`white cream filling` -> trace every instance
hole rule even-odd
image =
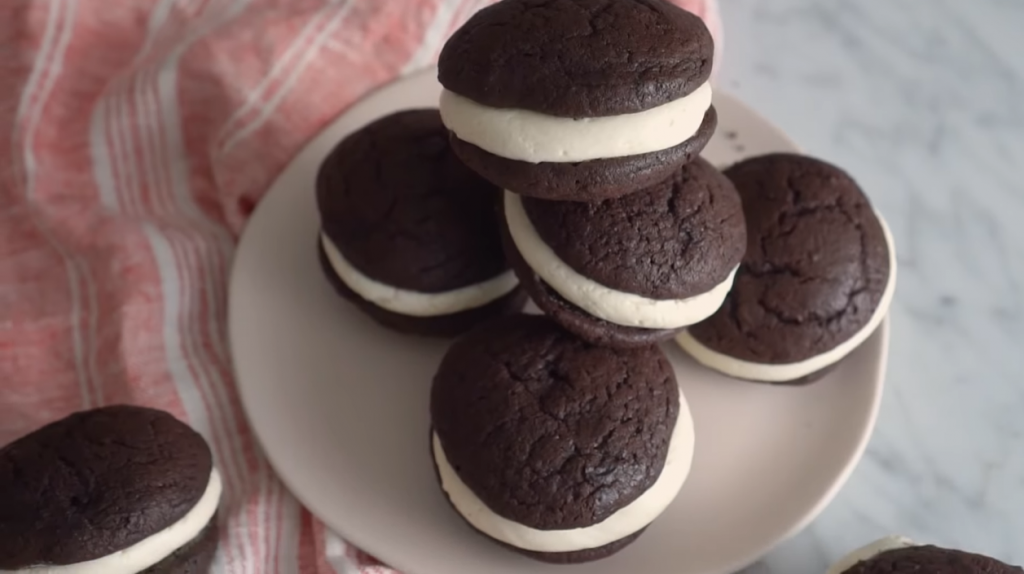
[[[195,506],[176,523],[153,535],[121,551],[91,561],[66,565],[40,565],[13,571],[0,570],[0,574],[135,574],[158,563],[196,538],[211,521],[219,505],[222,489],[221,478],[217,470],[213,468],[206,490]]]
[[[658,300],[616,290],[598,283],[580,274],[559,258],[540,236],[528,218],[520,197],[510,192],[505,192],[505,214],[511,237],[523,258],[544,282],[566,299],[591,315],[619,325],[652,329],[675,329],[696,323],[712,315],[723,303],[732,285],[736,269],[729,274],[727,279],[707,292],[686,299],[670,300]]]
[[[344,258],[340,251],[326,235],[321,232],[321,242],[332,267],[340,279],[362,298],[386,310],[413,317],[430,317],[447,315],[483,306],[509,293],[517,287],[518,283],[513,271],[509,270],[487,281],[453,290],[439,293],[425,293],[398,288],[373,280],[360,272]]]
[[[677,336],[677,343],[698,362],[712,369],[733,377],[748,380],[768,382],[781,382],[790,381],[804,377],[834,364],[843,359],[863,343],[877,328],[887,314],[894,295],[896,283],[896,258],[894,241],[886,222],[879,216],[889,251],[890,270],[888,280],[877,307],[867,324],[850,338],[829,351],[799,362],[784,364],[772,364],[756,363],[735,358],[706,347],[686,331]]]
[[[645,111],[615,116],[577,119],[551,116],[527,110],[490,108],[447,90],[442,92],[439,108],[444,124],[461,139],[496,155],[509,159],[533,163],[549,162],[566,163],[643,154],[663,150],[679,145],[697,133],[712,102],[712,90],[709,81],[684,97]]]
[[[455,508],[473,527],[492,538],[521,549],[539,552],[569,552],[600,547],[633,534],[652,523],[674,500],[689,474],[694,451],[694,429],[692,417],[685,399],[680,389],[680,408],[676,424],[671,437],[663,470],[654,484],[630,504],[618,510],[602,522],[586,527],[563,530],[540,530],[517,523],[494,513],[463,483],[449,463],[436,433],[432,440],[434,458],[439,472],[441,485]]]
[[[853,551],[842,558],[829,568],[826,574],[841,574],[853,567],[858,563],[875,557],[887,551],[916,546],[916,544],[907,538],[899,536],[889,536]]]

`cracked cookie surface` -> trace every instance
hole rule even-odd
[[[445,357],[434,380],[431,396],[431,420],[448,460],[462,481],[495,513],[517,523],[543,530],[580,528],[596,524],[635,500],[656,482],[663,468],[679,410],[679,392],[671,366],[659,348],[650,346],[627,350],[597,347],[577,339],[543,316],[517,315],[488,323],[458,340]]]
[[[192,429],[166,412],[134,406],[114,406],[78,413],[44,427],[0,449],[0,570],[15,570],[38,564],[66,565],[96,559],[127,548],[179,521],[195,506],[207,488],[212,470],[212,455],[204,439]]]
[[[700,18],[664,0],[503,0],[474,14],[446,43],[439,58],[439,80],[448,90],[493,108],[519,108],[555,116],[580,118],[619,115],[647,110],[688,95],[710,78],[714,48],[713,38]]]
[[[860,562],[844,572],[844,574],[918,574],[924,572],[931,574],[1023,574],[1024,569],[1009,565],[987,556],[932,546],[913,546],[888,551]]]
[[[524,197],[523,206],[538,234],[559,258],[580,274],[612,289],[660,300],[683,299],[707,292],[724,281],[741,260],[746,246],[746,231],[740,198],[732,183],[705,160],[699,158],[674,172],[668,179],[651,187],[617,199],[589,203],[542,201]]]
[[[881,223],[863,192],[846,172],[817,159],[791,154],[774,154],[746,160],[724,171],[741,195],[747,226],[747,249],[733,288],[721,309],[708,320],[690,327],[690,334],[706,347],[735,358],[756,363],[781,364],[802,361],[829,351],[865,327],[878,307],[890,275],[889,249]]]
[[[372,123],[342,141],[321,165],[317,181],[317,200],[324,232],[353,266],[371,279],[399,288],[427,293],[448,291],[490,280],[507,269],[501,247],[496,208],[501,191],[466,167],[451,151],[447,132],[436,109],[402,111]]]

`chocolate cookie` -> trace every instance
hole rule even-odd
[[[845,571],[845,574],[918,574],[922,573],[935,574],[1023,574],[1024,569],[1009,565],[987,556],[933,546],[910,546],[887,551],[857,563]]]
[[[19,570],[42,566],[65,566],[110,558],[109,574],[133,574],[137,572],[205,572],[217,548],[216,512],[222,485],[213,464],[209,447],[200,435],[167,413],[142,407],[116,406],[78,413],[46,426],[0,449],[0,570]]]
[[[664,0],[503,0],[479,11],[451,36],[440,54],[438,65],[439,82],[447,89],[488,107],[525,109],[547,115],[572,118],[613,116],[644,111],[689,95],[711,77],[714,42],[702,19]]]
[[[679,337],[680,344],[702,364],[738,378],[777,383],[800,380],[838,362],[868,337],[880,323],[889,308],[895,284],[895,259],[890,234],[856,183],[843,170],[816,159],[791,154],[773,154],[744,161],[726,170],[742,197],[748,230],[747,251],[730,294],[718,312]]]
[[[454,150],[471,167],[501,187],[520,194],[552,200],[589,201],[622,196],[652,184],[695,157],[707,143],[716,127],[709,82],[714,52],[713,39],[701,19],[664,0],[504,0],[478,12],[447,41],[439,60],[439,80],[445,89],[440,102],[445,125],[453,132]]]
[[[479,532],[534,558],[557,562],[579,562],[608,556],[633,540],[674,498],[689,471],[692,454],[692,422],[667,359],[655,345],[627,350],[597,347],[573,337],[544,316],[516,315],[492,321],[460,338],[447,353],[435,377],[431,395],[432,449],[441,484],[453,507]],[[631,518],[617,512],[643,498],[650,511]]]
[[[406,332],[430,335],[449,335],[473,326],[479,320],[516,307],[508,303],[522,300],[501,250],[499,226],[495,206],[501,191],[464,166],[453,154],[437,110],[411,110],[390,115],[369,125],[342,141],[322,164],[317,181],[317,198],[322,226],[320,251],[325,273],[339,291],[385,325]]]
[[[675,171],[671,177],[643,191],[620,198],[589,203],[543,201],[506,194],[505,241],[507,255],[521,282],[538,306],[566,328],[594,344],[621,346],[645,345],[669,338],[680,330],[713,314],[723,301],[745,248],[746,234],[740,198],[730,181],[701,158]]]

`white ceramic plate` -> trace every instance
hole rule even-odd
[[[692,474],[678,498],[636,543],[610,559],[582,566],[555,566],[534,562],[497,546],[471,531],[452,511],[435,481],[428,445],[428,392],[431,378],[446,348],[446,343],[402,336],[384,330],[335,295],[320,272],[315,249],[318,227],[312,182],[320,162],[340,139],[376,118],[400,109],[435,106],[440,89],[431,69],[384,87],[350,109],[307,146],[281,175],[251,218],[237,253],[230,285],[230,334],[240,394],[256,434],[277,473],[298,498],[337,533],[407,574],[512,574],[561,572],[667,574],[720,574],[743,568],[812,520],[837,492],[861,455],[874,423],[882,389],[887,343],[887,323],[825,380],[805,388],[782,388],[731,381],[700,368],[673,345],[666,346],[694,416],[698,441]],[[715,96],[720,128],[704,154],[713,163],[724,166],[744,156],[795,148],[783,134],[744,105],[720,92]]]

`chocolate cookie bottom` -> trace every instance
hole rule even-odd
[[[719,354],[726,358],[738,362],[749,363],[751,362],[736,358],[726,350],[713,348],[703,341],[696,337],[692,328],[689,332],[677,338],[677,343],[679,347],[696,361],[706,368],[736,380],[774,386],[805,386],[817,382],[830,374],[840,366],[847,356],[841,357],[836,361],[810,373],[790,379],[782,380],[766,380],[762,378],[738,375],[735,370],[724,364],[717,366],[701,362],[699,356],[704,353],[694,353],[695,349],[691,349],[692,343],[683,338],[685,337],[700,345],[706,349]],[[754,364],[763,365],[766,369],[781,366],[777,364],[759,362]]]
[[[686,328],[670,329],[647,329],[618,325],[593,316],[564,298],[540,278],[526,262],[516,247],[509,233],[507,226],[503,225],[502,228],[506,257],[520,281],[520,285],[540,309],[565,329],[589,343],[606,347],[627,348],[642,347],[671,339]]]
[[[558,564],[578,564],[600,560],[614,555],[637,540],[647,527],[624,538],[599,547],[571,552],[538,552],[521,549],[496,540],[500,545],[533,559],[544,562]]]
[[[646,527],[626,537],[602,546],[594,548],[568,552],[541,552],[522,549],[493,538],[475,528],[456,508],[448,495],[442,488],[446,499],[453,510],[473,531],[487,539],[505,548],[538,561],[556,564],[578,564],[600,560],[612,556],[637,540],[645,532]],[[432,426],[428,434],[428,440],[435,477],[439,485],[441,484],[440,474],[433,453],[432,439],[434,432]]]
[[[754,379],[736,377],[723,373],[721,373],[734,379],[752,383],[782,387],[788,386],[793,387],[806,386],[819,381],[834,371],[844,359],[809,374],[794,379],[783,381],[766,381]]]
[[[139,574],[206,574],[209,570],[218,546],[219,538],[219,530],[217,524],[217,515],[214,515],[209,524],[190,542],[160,562],[144,570]]]
[[[805,386],[819,381],[834,371],[841,364],[844,358],[835,363],[810,374],[792,380],[767,383],[760,381],[751,381],[765,384],[770,384],[776,386]]]
[[[644,154],[574,163],[532,163],[503,158],[451,135],[451,145],[457,156],[469,167],[494,184],[521,195],[540,199],[584,202],[621,197],[661,182],[682,166],[698,157],[714,133],[717,126],[717,112],[713,106],[706,113],[698,132],[691,138],[672,148]]]
[[[396,313],[382,308],[362,298],[340,279],[332,267],[322,246],[318,240],[317,245],[319,262],[324,275],[337,293],[360,308],[363,312],[380,324],[390,329],[407,334],[432,337],[455,337],[492,318],[521,311],[526,302],[526,295],[520,285],[507,294],[485,305],[453,314],[429,317],[415,317]]]

